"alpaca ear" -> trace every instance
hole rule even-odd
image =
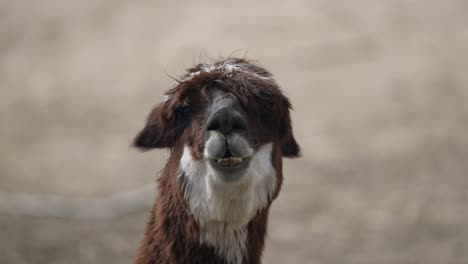
[[[161,104],[152,110],[147,119],[147,121],[143,129],[138,133],[133,142],[134,146],[142,150],[147,150],[155,148],[163,148],[172,147],[177,139],[181,132],[181,128],[173,117],[172,113],[172,109],[166,104]]]
[[[283,112],[283,125],[281,125],[279,130],[282,137],[281,143],[281,148],[283,156],[290,158],[295,158],[300,156],[300,147],[295,138],[293,132],[292,127],[292,123],[289,110],[293,109],[292,108],[291,103],[287,97],[283,95],[282,101],[284,108],[288,110]]]
[[[164,136],[164,132],[161,128],[157,123],[152,123],[148,122],[142,130],[138,133],[133,142],[133,145],[138,148],[144,150],[148,150],[154,148],[164,148],[169,147],[172,145]]]
[[[282,153],[284,157],[293,158],[299,157],[300,155],[300,147],[297,142],[292,133],[288,137],[287,139],[281,146]]]

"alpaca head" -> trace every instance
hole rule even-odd
[[[218,171],[221,178],[227,181],[234,181],[242,176],[249,164],[252,154],[264,144],[270,142],[281,148],[282,155],[288,157],[296,157],[299,153],[299,147],[292,133],[291,123],[289,111],[291,107],[289,100],[284,96],[270,73],[266,70],[243,59],[228,59],[212,64],[199,64],[194,68],[188,69],[182,80],[173,88],[166,92],[163,101],[152,110],[147,120],[147,124],[137,136],[134,142],[135,146],[142,149],[161,148],[172,148],[183,142],[189,147],[194,158],[198,160],[206,160],[212,168]]]
[[[281,157],[298,157],[299,147],[293,135],[289,110],[291,105],[268,71],[243,59],[231,58],[210,64],[200,64],[188,70],[176,86],[166,92],[163,101],[153,109],[149,115],[145,126],[135,139],[134,145],[140,149],[163,148],[171,148],[171,160],[176,160],[177,173],[169,173],[180,186],[179,190],[184,198],[200,229],[200,241],[214,247],[217,253],[234,263],[238,263],[245,252],[247,232],[246,225],[254,218],[258,211],[268,207],[279,191],[282,180]]]

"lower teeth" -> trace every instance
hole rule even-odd
[[[218,164],[220,164],[224,166],[232,166],[237,165],[243,162],[243,158],[233,157],[229,157],[231,158],[220,158],[216,160]]]

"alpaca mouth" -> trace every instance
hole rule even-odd
[[[227,137],[220,133],[213,131],[211,131],[205,145],[204,151],[204,155],[209,165],[215,171],[217,176],[223,180],[231,182],[242,178],[249,166],[254,151],[250,146],[246,138],[237,134],[233,134]]]
[[[216,159],[217,164],[219,164],[223,166],[238,166],[242,164],[244,162],[245,158],[241,157],[228,157],[226,158],[220,158]]]
[[[238,155],[232,154],[228,149],[225,154],[221,157],[217,157],[210,160],[213,168],[220,172],[219,176],[226,181],[234,181],[241,178],[243,174],[249,165],[250,157],[245,157]]]
[[[223,156],[223,157],[215,159],[216,163],[222,166],[232,167],[239,166],[247,159],[244,157],[238,156],[234,154],[228,149],[227,148]]]

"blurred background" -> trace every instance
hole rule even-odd
[[[167,156],[165,151],[139,152],[129,146],[152,106],[161,100],[162,93],[174,82],[169,76],[179,76],[185,68],[207,58],[245,54],[272,71],[294,104],[293,118],[296,135],[303,148],[303,158],[285,161],[285,181],[281,194],[272,207],[264,263],[370,263],[412,263],[437,264],[468,263],[468,2],[461,0],[382,0],[198,1],[159,1],[97,0],[66,1],[0,0],[0,263],[131,263],[145,225],[153,199],[155,179]]]

